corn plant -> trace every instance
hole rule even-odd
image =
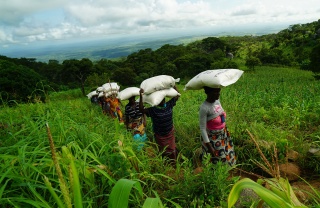
[[[272,187],[268,189],[259,184],[260,183],[255,182],[248,178],[244,178],[236,183],[232,188],[231,192],[229,193],[228,200],[228,208],[231,208],[237,201],[239,197],[242,190],[246,188],[250,188],[268,205],[273,208],[288,208],[303,207],[307,207],[300,202],[295,196],[291,187],[288,181],[282,178],[278,179],[275,181],[271,180],[267,181]]]
[[[178,86],[182,95],[174,109],[174,121],[177,147],[180,153],[177,165],[174,170],[161,155],[153,139],[151,120],[147,121],[147,129],[148,141],[140,152],[135,149],[131,134],[116,121],[104,116],[100,106],[92,105],[88,99],[82,96],[80,90],[73,90],[62,92],[54,92],[46,95],[47,103],[16,104],[13,108],[8,102],[0,107],[0,205],[6,207],[57,207],[76,206],[75,197],[79,197],[83,207],[107,207],[112,187],[121,179],[137,181],[141,184],[142,196],[133,184],[128,200],[130,205],[142,207],[145,202],[157,202],[158,197],[164,205],[188,207],[207,206],[226,206],[227,196],[237,179],[228,180],[226,188],[223,183],[229,175],[224,167],[203,165],[203,172],[197,175],[193,174],[194,167],[192,163],[193,152],[201,146],[198,118],[198,110],[205,97],[204,91],[182,91],[183,86]],[[227,113],[227,125],[233,139],[237,156],[237,168],[259,176],[262,170],[275,179],[278,172],[276,164],[283,159],[288,148],[297,151],[301,156],[297,161],[302,170],[307,170],[310,177],[319,175],[319,161],[316,155],[312,156],[308,155],[308,145],[318,145],[320,132],[320,96],[320,83],[314,80],[310,72],[291,68],[269,67],[256,67],[256,72],[245,72],[244,76],[236,83],[223,89],[221,95],[221,102]],[[50,123],[50,130],[54,144],[56,159],[52,157],[46,126],[46,122]],[[319,204],[319,193],[315,187],[312,194],[311,206]],[[271,146],[257,148],[246,128],[254,137],[259,146],[262,141]],[[59,180],[56,164],[60,166],[62,178]],[[275,149],[278,154],[277,158],[271,154]],[[265,163],[260,151],[270,163]],[[65,202],[63,191],[65,195],[70,202]],[[288,194],[289,188],[281,191]],[[75,181],[78,174],[79,186]],[[263,184],[270,184],[264,180]],[[122,147],[118,142],[122,141]]]
[[[232,207],[237,201],[239,197],[242,190],[246,188],[250,188],[266,203],[271,207],[279,208],[284,207],[307,207],[299,201],[294,192],[288,180],[281,177],[280,174],[278,162],[277,151],[274,146],[274,153],[272,156],[272,164],[270,163],[261,150],[258,144],[251,133],[247,130],[261,157],[264,164],[255,160],[254,162],[263,170],[273,177],[272,179],[258,179],[258,182],[255,182],[250,179],[245,178],[236,183],[229,194],[228,199],[228,207]],[[261,186],[264,182],[268,188]]]
[[[135,203],[140,203],[138,202],[142,200],[143,195],[143,191],[139,182],[137,181],[130,180],[126,179],[121,179],[116,182],[116,183],[114,187],[113,187],[109,197],[108,207],[113,208],[127,208],[129,204],[129,199],[131,191],[133,188],[137,191],[138,195],[134,195],[135,197]],[[156,197],[157,198],[150,198],[148,197],[145,201],[142,207],[149,208],[160,208],[164,207],[161,202],[160,198]]]

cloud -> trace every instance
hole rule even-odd
[[[0,30],[0,40],[1,42],[5,42],[14,43],[13,39],[11,38],[13,37],[8,36],[4,31]]]
[[[4,24],[13,25],[19,25],[20,22],[24,20],[24,19],[27,15],[31,15],[35,12],[50,10],[54,8],[56,8],[62,5],[63,5],[64,1],[62,0],[46,1],[22,0],[4,0],[6,1],[1,1],[0,14],[0,23]]]
[[[30,42],[51,40],[60,40],[72,38],[98,37],[119,34],[132,34],[141,32],[156,31],[164,31],[176,29],[185,29],[190,28],[231,25],[242,25],[255,23],[259,24],[301,21],[306,22],[316,21],[320,14],[320,7],[317,0],[308,0],[308,3],[300,0],[271,0],[267,1],[257,0],[146,0],[70,0],[66,1],[62,0],[47,1],[25,0],[7,0],[1,2],[0,13],[0,45],[6,45],[12,43],[19,43],[24,44]]]

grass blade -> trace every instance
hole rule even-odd
[[[6,181],[4,185],[3,184],[0,190],[0,200],[2,197],[2,195],[8,182],[10,179],[6,180]],[[11,170],[11,168],[10,168],[1,176],[0,180],[0,184],[2,184],[2,182],[6,176]]]
[[[245,188],[249,188],[253,190],[256,194],[270,206],[274,208],[290,208],[294,207],[281,198],[271,191],[255,182],[248,178],[244,178],[236,183],[229,194],[228,199],[228,208],[231,208],[237,201],[240,195],[241,191]]]
[[[74,203],[75,208],[82,208],[83,206],[82,202],[81,187],[80,183],[79,178],[78,172],[74,162],[74,158],[70,153],[70,162],[71,170],[73,178],[71,182],[73,184],[72,188],[73,186]]]
[[[60,198],[55,192],[53,189],[51,184],[46,176],[45,175],[44,180],[45,184],[52,196],[56,202],[59,208],[65,208],[65,206]]]
[[[147,198],[145,202],[144,203],[142,208],[159,208],[160,206],[159,207],[160,199],[158,198]]]
[[[110,208],[127,208],[128,206],[129,196],[132,189],[135,185],[138,190],[141,196],[142,194],[142,190],[139,182],[126,179],[120,179],[120,180],[116,182],[115,186],[113,187],[109,197],[109,203],[108,201],[109,207]]]
[[[36,191],[34,187],[32,187],[29,183],[27,184],[29,188],[34,195],[38,199],[43,203],[43,207],[51,208],[51,207],[43,197]]]

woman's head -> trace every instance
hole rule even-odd
[[[215,100],[219,99],[220,95],[220,93],[221,89],[219,88],[213,88],[205,86],[204,89],[205,93],[206,93],[208,98],[211,100]]]
[[[129,102],[130,104],[134,104],[135,102],[135,96],[133,96],[129,98]]]
[[[220,95],[221,88],[213,88],[205,86],[203,87],[206,94],[213,93],[219,93]]]

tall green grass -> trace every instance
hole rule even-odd
[[[201,146],[198,119],[198,108],[205,99],[204,91],[183,91],[184,86],[179,85],[181,96],[174,110],[174,120],[177,146],[180,152],[178,165],[174,170],[158,151],[153,141],[151,120],[148,119],[147,133],[149,140],[142,151],[136,150],[131,134],[115,120],[103,115],[100,106],[92,105],[86,97],[82,97],[80,91],[50,93],[47,103],[19,104],[14,107],[2,106],[0,110],[0,204],[6,207],[61,207],[67,204],[61,201],[63,196],[56,167],[53,161],[45,123],[50,126],[50,130],[55,147],[56,155],[66,187],[69,191],[72,206],[80,206],[74,196],[81,197],[81,206],[86,207],[108,207],[111,190],[121,178],[140,182],[142,195],[131,194],[128,199],[129,207],[142,207],[145,202],[156,202],[159,206],[174,207],[178,204],[182,207],[197,206],[226,206],[227,196],[236,179],[225,182],[230,170],[224,167],[204,165],[203,172],[197,175],[193,174],[194,167],[193,163],[194,151]],[[259,155],[249,137],[246,130],[250,131],[258,141],[262,141],[267,144],[275,143],[283,160],[288,147],[300,153],[299,164],[302,169],[308,171],[309,176],[320,175],[319,157],[308,155],[309,145],[319,146],[320,130],[320,83],[313,79],[311,72],[288,68],[258,67],[255,72],[245,72],[238,82],[222,90],[220,101],[227,113],[227,124],[236,145],[235,149],[238,156],[238,167],[248,171],[258,171],[252,159],[259,160]],[[221,189],[218,196],[214,194],[213,184],[221,185],[228,184],[227,189]],[[78,175],[79,183],[74,190],[73,176],[71,173]],[[268,158],[269,150],[266,146],[261,148]],[[211,192],[201,181],[209,184]]]

